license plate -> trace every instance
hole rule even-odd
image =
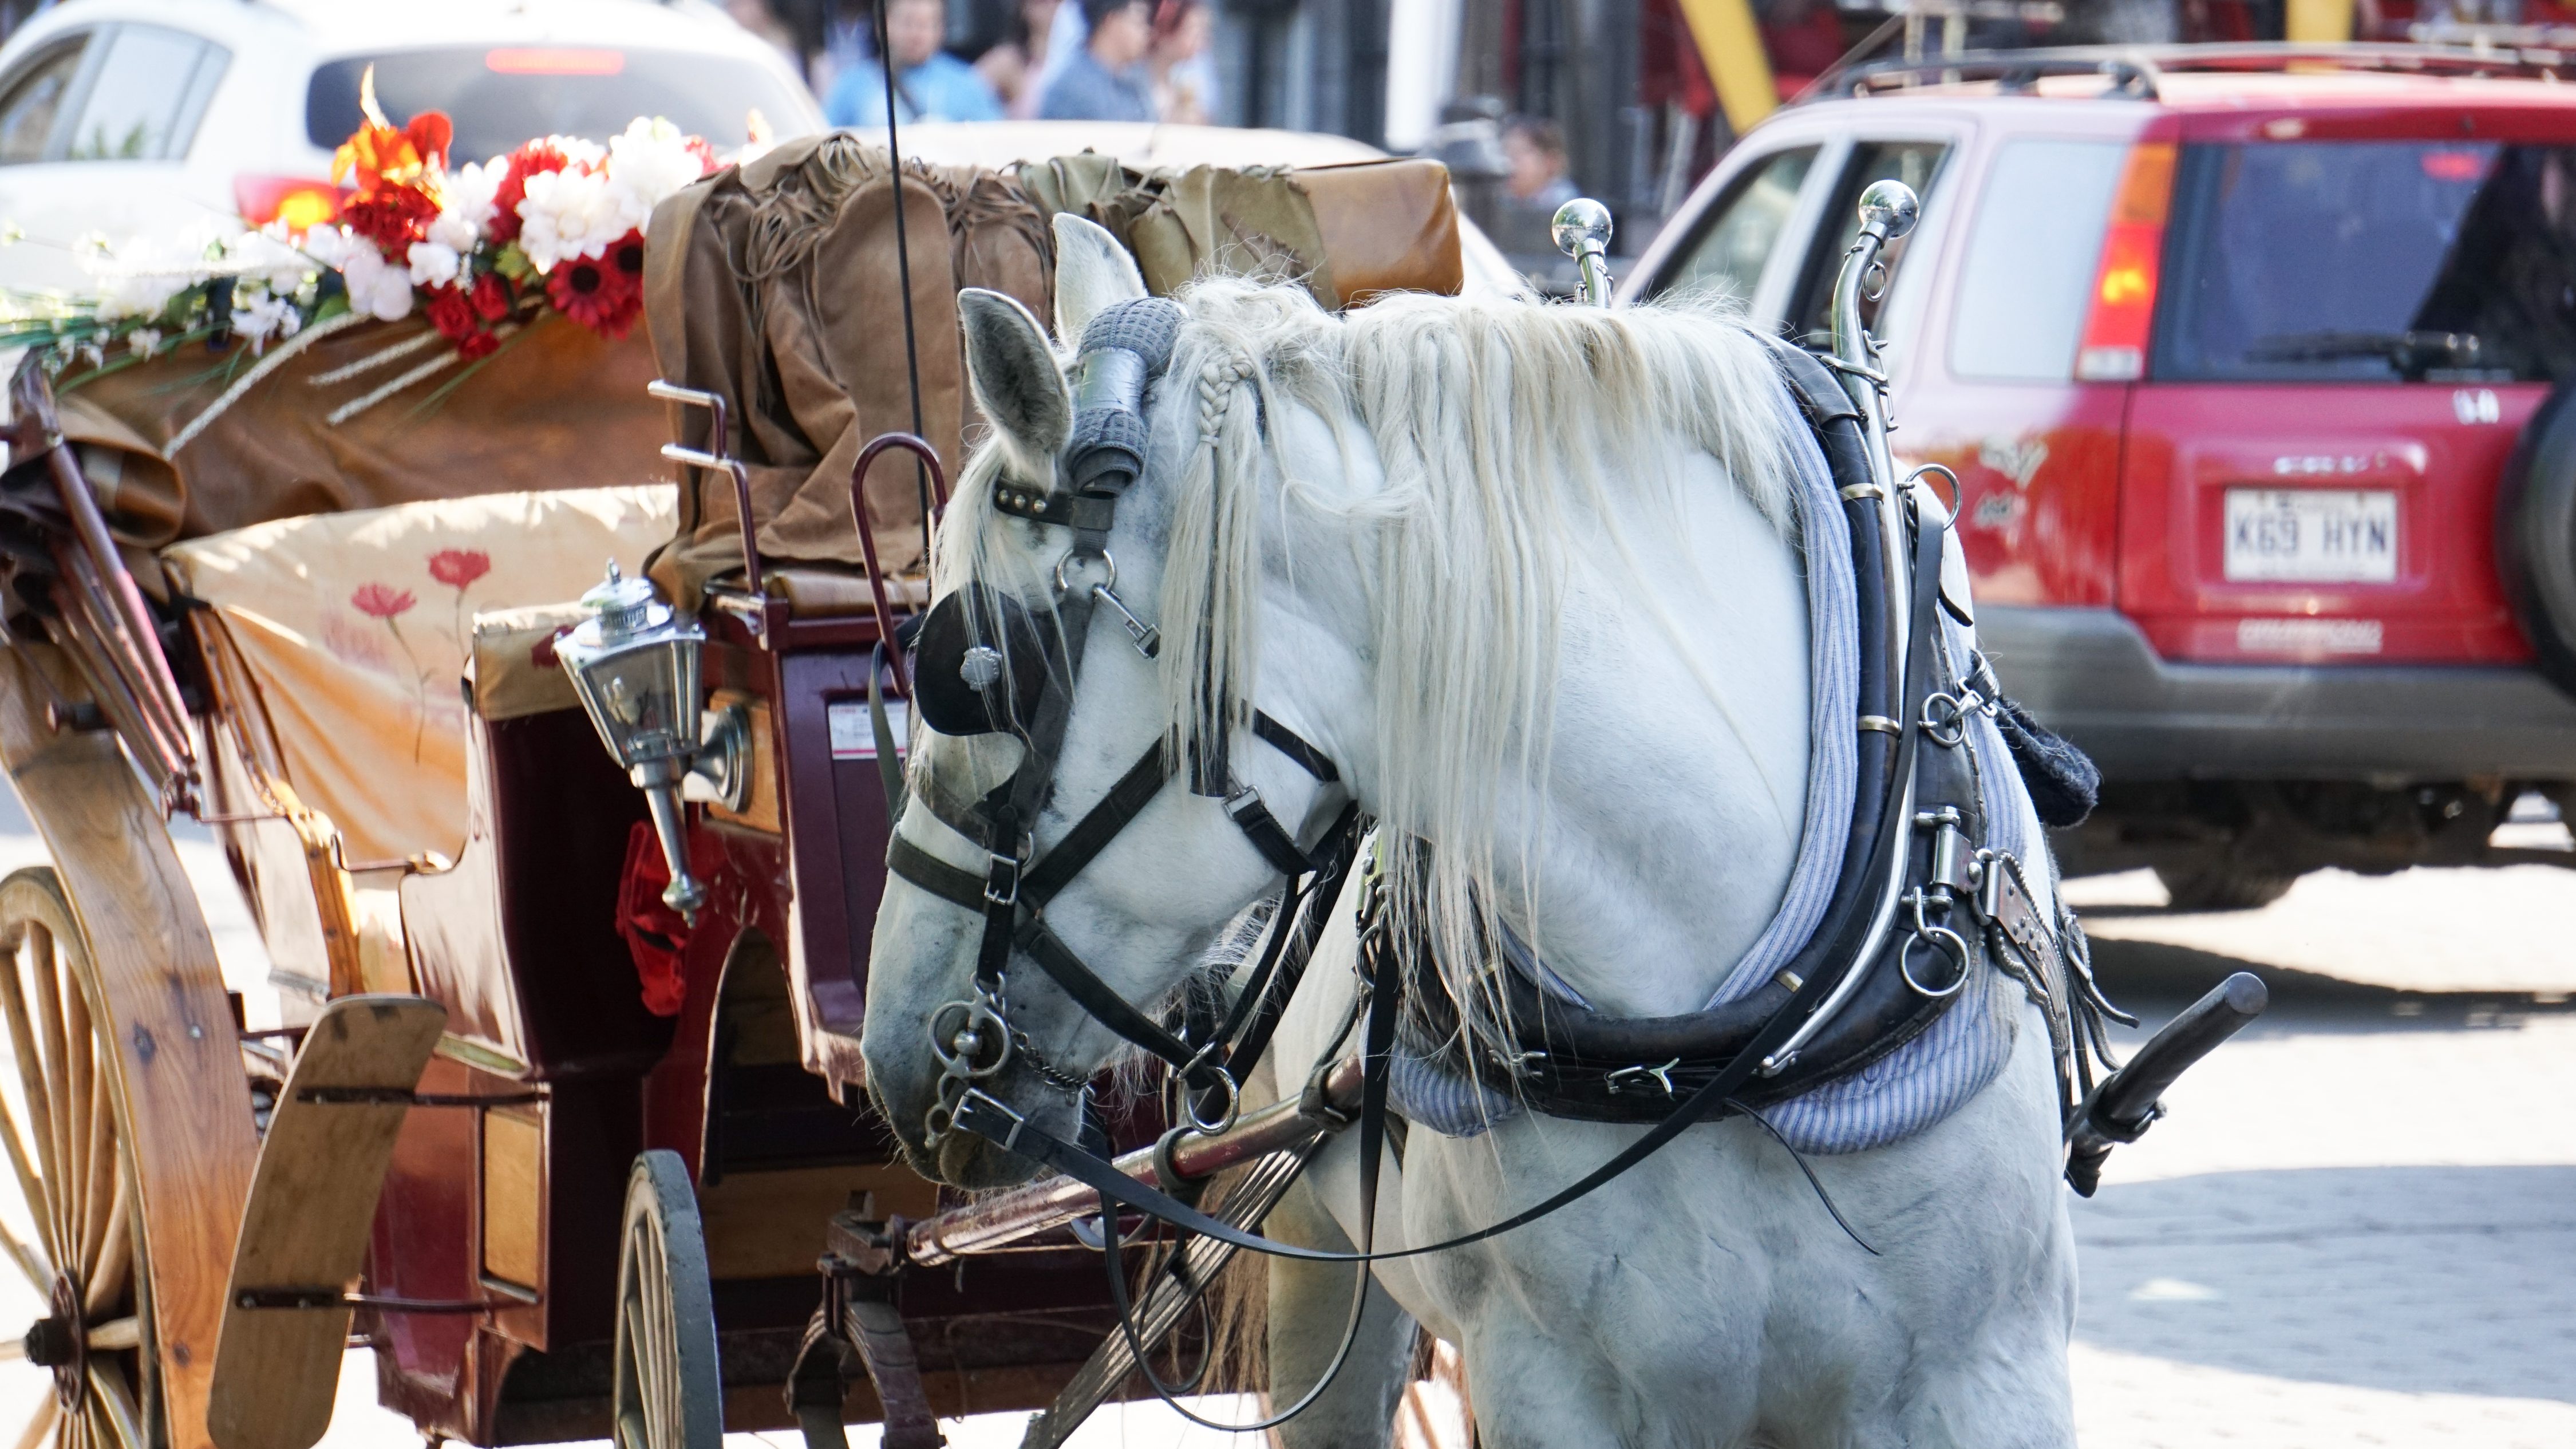
[[[2237,488],[2226,491],[2224,573],[2228,581],[2347,582],[2393,582],[2397,575],[2398,506],[2393,491]]]

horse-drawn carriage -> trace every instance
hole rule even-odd
[[[260,336],[239,298],[167,287],[144,318],[188,335],[78,357],[79,328],[30,352],[12,387],[9,646],[0,656],[0,753],[54,861],[0,885],[1,994],[15,1067],[0,1127],[15,1175],[7,1254],[46,1306],[16,1351],[55,1377],[22,1443],[304,1446],[327,1425],[345,1342],[375,1349],[381,1399],[435,1435],[493,1444],[603,1435],[660,1446],[793,1421],[783,1389],[807,1348],[828,1221],[844,1209],[929,1217],[941,1190],[905,1167],[861,1099],[860,1000],[889,824],[870,694],[902,691],[881,642],[925,601],[926,520],[965,411],[953,299],[970,282],[1050,306],[1048,215],[1018,174],[913,166],[898,183],[882,152],[842,136],[784,147],[663,198],[641,266],[593,284],[636,288],[651,331],[617,338],[521,275],[500,318],[368,315],[358,279],[308,267],[301,330]],[[1459,285],[1455,228],[1436,166],[1148,177],[1084,156],[1043,168],[1046,206],[1083,208],[1182,277],[1209,260],[1369,288]],[[1047,1404],[1111,1327],[1095,1257],[1063,1232],[908,1281],[902,1310],[920,1365],[896,1411],[949,1414]],[[602,689],[659,686],[682,747],[709,762],[640,792],[607,752],[558,653],[604,563],[679,600],[699,624],[601,665]],[[163,821],[189,815],[214,828],[258,923],[280,1019],[245,1021]],[[885,1417],[869,1378],[843,1385],[836,1356],[800,1394],[818,1425]],[[1260,247],[1203,232],[1218,212],[1258,219]],[[1155,1133],[1150,1103],[1119,1125],[1129,1147]]]
[[[1267,276],[1315,320],[1381,293],[1460,290],[1455,219],[1437,166],[1140,176],[1094,156],[1002,173],[904,166],[844,136],[797,144],[652,196],[652,229],[578,245],[567,208],[536,235],[435,191],[434,134],[377,124],[358,201],[380,200],[338,244],[376,248],[323,284],[272,257],[250,305],[244,269],[161,293],[150,315],[190,330],[63,370],[71,345],[41,347],[17,373],[0,533],[9,561],[0,753],[55,862],[0,882],[0,995],[15,1067],[0,1128],[21,1200],[6,1252],[48,1306],[17,1349],[56,1378],[26,1442],[305,1447],[321,1434],[351,1332],[375,1349],[381,1399],[436,1435],[494,1444],[587,1436],[698,1449],[723,1430],[798,1423],[815,1444],[877,1419],[893,1445],[935,1444],[932,1415],[1056,1404],[1034,1435],[1051,1444],[1135,1370],[1252,1227],[1345,1125],[1375,1163],[1398,1043],[1395,927],[1356,934],[1338,892],[1382,903],[1429,863],[1359,869],[1359,787],[1298,730],[1223,694],[1213,624],[1162,620],[1209,685],[1217,735],[1156,742],[1035,860],[1014,793],[1052,794],[1082,635],[1096,616],[1129,675],[1159,653],[1102,544],[1151,447],[1140,418],[1181,309],[1145,297],[1215,271]],[[1416,1161],[1444,1127],[1421,1074],[1518,1090],[1575,1118],[1663,1123],[1515,1225],[1608,1182],[1705,1115],[1744,1115],[1874,1065],[1938,1019],[2012,1027],[2025,996],[2045,1014],[2082,1186],[2183,1062],[2245,1014],[2205,1010],[2178,1056],[2096,1085],[2097,1003],[2065,916],[2044,911],[1980,801],[2020,799],[1997,775],[1917,814],[1915,757],[2005,759],[1989,673],[1897,697],[1951,637],[1937,511],[1885,457],[1871,353],[1848,316],[1840,375],[1783,359],[1819,459],[1798,517],[1847,546],[1815,608],[1854,616],[1860,694],[1842,790],[1810,916],[1739,1000],[1646,1025],[1532,1007],[1524,1050],[1493,1057],[1473,1030],[1408,1037]],[[1158,1018],[1066,948],[1045,907],[1181,774],[1257,879],[1287,881],[1266,937]],[[929,526],[975,411],[1001,434],[966,515],[1078,540],[1054,565],[1055,642],[985,583],[945,566],[934,610]],[[1177,1114],[1049,1064],[1000,977],[1025,952],[1099,1025],[1172,1064]],[[215,829],[261,928],[281,1019],[251,1023],[226,984],[164,821],[188,813]],[[909,950],[976,940],[922,912],[980,914],[972,997],[864,1023],[890,844]],[[1201,363],[1180,444],[1259,457],[1290,424],[1279,364],[1236,352]],[[1257,1040],[1300,1032],[1289,995],[1332,920],[1376,974],[1311,1062],[1249,1102]],[[980,849],[981,873],[895,833],[905,739],[966,743],[987,716],[1028,750],[975,800],[915,763],[911,801]],[[982,1140],[1073,1174],[966,1204],[907,1163],[969,1181],[993,1170]],[[1643,333],[1575,319],[1547,353],[1577,391]],[[1276,817],[1223,742],[1237,727],[1322,815]],[[1130,1292],[1099,1236],[1195,1232]],[[1754,343],[1687,316],[1657,345],[1732,347],[1762,396],[1782,386]],[[1087,470],[1079,494],[1008,472],[1033,438]],[[408,237],[427,312],[415,321],[375,225]],[[1518,357],[1503,312],[1480,353],[1421,351],[1426,371]],[[1904,210],[1883,197],[1844,280],[1852,291]],[[1081,354],[1077,411],[1036,317]],[[1364,1291],[1350,1292],[1337,1367],[1362,1331]],[[1368,380],[1358,364],[1312,369],[1309,389]],[[290,336],[255,308],[302,307]],[[642,311],[652,349],[616,337]],[[914,693],[911,646],[940,689]]]

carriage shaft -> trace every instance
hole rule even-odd
[[[940,1266],[972,1254],[998,1250],[1036,1233],[1053,1229],[1101,1211],[1098,1191],[1074,1179],[1057,1175],[905,1226],[903,1257],[918,1266]],[[1201,1179],[1262,1156],[1300,1146],[1318,1133],[1336,1130],[1340,1123],[1320,1112],[1308,1112],[1306,1102],[1292,1097],[1247,1115],[1221,1134],[1184,1134],[1169,1151],[1174,1173],[1183,1181]],[[1323,1079],[1320,1106],[1344,1121],[1358,1108],[1363,1073],[1357,1058],[1338,1062]],[[1180,1184],[1164,1180],[1156,1160],[1159,1149],[1145,1147],[1119,1157],[1115,1166],[1133,1178],[1168,1193]]]

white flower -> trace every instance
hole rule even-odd
[[[701,178],[703,167],[700,156],[687,145],[686,136],[668,119],[658,118],[634,120],[623,134],[610,140],[608,171],[612,187],[623,193],[637,226],[642,226],[658,203]]]
[[[408,273],[389,264],[371,243],[352,247],[341,268],[352,309],[388,322],[402,320],[413,311],[414,295]]]
[[[129,345],[137,355],[148,358],[158,350],[162,340],[162,332],[152,328],[137,328],[128,333],[126,339]]]
[[[322,267],[334,270],[340,270],[353,248],[352,234],[344,227],[326,224],[312,227],[305,235],[301,249],[304,254]]]
[[[172,298],[190,283],[191,278],[184,274],[143,271],[111,271],[101,275],[96,310],[98,321],[110,323],[132,317],[151,317],[160,314]]]
[[[408,249],[409,279],[414,286],[437,287],[456,281],[463,260],[457,250],[434,239],[412,243]]]
[[[507,158],[501,157],[483,164],[469,163],[445,175],[441,188],[442,210],[428,228],[428,238],[461,254],[470,254],[481,242],[495,214],[494,196],[507,171]]]
[[[519,210],[523,225],[518,243],[538,272],[550,272],[559,262],[577,257],[594,258],[641,222],[631,194],[611,187],[607,177],[596,171],[570,169],[528,176]]]
[[[255,355],[272,336],[280,340],[293,336],[300,328],[302,318],[296,307],[287,299],[262,293],[237,293],[231,320],[231,330],[251,344]]]
[[[256,283],[278,292],[293,292],[314,270],[314,261],[296,247],[283,235],[265,230],[239,234],[225,245],[225,262],[245,284]]]

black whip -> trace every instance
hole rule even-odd
[[[924,431],[903,187],[903,163],[899,145],[897,107],[898,95],[887,20],[893,0],[878,0],[874,11],[876,44],[884,85],[896,231],[898,269],[913,435],[927,439]],[[916,481],[921,520],[924,568],[928,565],[931,549],[932,509],[927,469],[915,455]]]

